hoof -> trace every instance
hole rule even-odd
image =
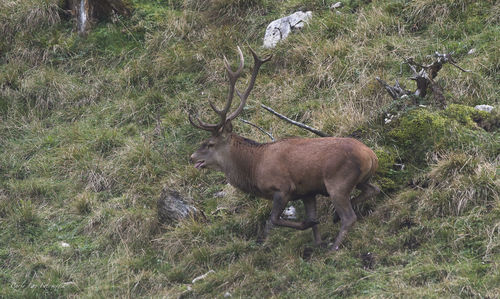
[[[313,248],[309,247],[305,247],[302,255],[302,259],[306,261],[309,260],[313,253]]]

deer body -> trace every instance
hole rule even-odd
[[[316,195],[324,195],[330,197],[341,220],[341,228],[334,242],[333,249],[337,250],[348,230],[357,219],[351,205],[365,200],[378,193],[379,189],[367,181],[375,173],[378,163],[376,155],[364,144],[354,139],[329,137],[321,138],[291,138],[269,143],[261,144],[232,133],[231,121],[240,113],[254,84],[260,65],[270,59],[260,60],[252,50],[255,64],[250,84],[244,94],[236,91],[241,100],[240,105],[234,113],[226,118],[235,90],[234,85],[243,67],[243,55],[238,47],[241,61],[239,69],[233,73],[225,59],[226,68],[230,79],[230,92],[224,109],[219,110],[211,103],[212,108],[221,116],[220,124],[208,124],[197,119],[197,124],[189,117],[190,122],[196,127],[213,132],[211,137],[203,142],[200,148],[190,156],[196,168],[210,168],[224,172],[229,182],[234,186],[248,193],[274,201],[270,219],[273,224],[302,230],[312,228],[316,245],[321,243],[321,237],[317,226]],[[280,217],[288,202],[300,199],[304,202],[306,220],[302,222],[286,220]],[[350,194],[354,188],[360,189],[361,193],[351,201]]]
[[[270,143],[260,144],[232,133],[228,154],[222,162],[221,169],[231,184],[245,192],[268,199],[272,199],[275,192],[279,191],[288,194],[291,200],[296,200],[305,197],[313,196],[318,194],[328,196],[328,192],[325,183],[325,178],[336,174],[340,177],[336,184],[345,184],[350,178],[349,174],[356,173],[352,182],[354,186],[365,180],[372,175],[377,163],[376,157],[372,151],[363,144],[355,139],[330,137],[322,138],[292,138]],[[347,170],[347,174],[342,172]]]

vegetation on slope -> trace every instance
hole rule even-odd
[[[234,297],[429,296],[459,296],[498,297],[500,282],[499,116],[500,4],[494,1],[415,0],[347,1],[338,14],[328,8],[334,1],[205,0],[131,1],[134,11],[130,20],[119,17],[96,25],[86,38],[74,33],[75,24],[63,14],[58,0],[5,0],[0,3],[0,297],[113,296],[160,296],[213,297],[231,293]],[[187,112],[196,109],[204,119],[212,119],[207,99],[223,99],[226,93],[222,54],[234,58],[236,45],[249,45],[261,53],[275,55],[263,68],[242,117],[282,137],[311,134],[284,123],[259,108],[261,102],[291,117],[338,136],[355,135],[377,152],[381,166],[375,181],[385,192],[357,209],[361,216],[338,253],[311,247],[312,233],[276,228],[264,244],[255,243],[260,227],[270,212],[270,204],[228,187],[221,172],[198,171],[187,162],[190,154],[206,134],[188,125]],[[425,61],[435,51],[454,52],[461,66],[474,72],[466,74],[445,65],[436,80],[443,87],[448,108],[436,108],[430,96],[408,104],[394,103],[374,78],[378,77],[412,86],[410,70],[400,64],[403,56]],[[206,222],[185,221],[174,227],[161,226],[156,219],[156,201],[165,185],[193,198],[207,216]],[[311,23],[272,50],[259,49],[268,22],[300,9],[314,11]],[[320,199],[321,235],[330,241],[339,228],[332,220],[333,208],[327,198]],[[266,136],[238,121],[234,130],[249,138],[266,142]],[[485,103],[496,107],[491,114],[479,113],[470,107]],[[211,270],[216,272],[191,286],[192,279]],[[388,112],[399,115],[386,125],[383,116]],[[227,194],[222,198],[215,196],[221,189]],[[485,131],[478,123],[490,123]]]

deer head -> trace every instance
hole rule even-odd
[[[214,105],[212,101],[209,101],[210,106],[219,116],[219,122],[215,124],[207,123],[201,120],[196,116],[189,115],[189,121],[194,127],[211,132],[212,136],[203,142],[198,150],[191,156],[191,160],[194,161],[196,168],[210,168],[222,170],[222,165],[229,152],[229,146],[230,136],[232,132],[232,120],[236,118],[242,111],[249,95],[254,86],[257,75],[262,64],[270,60],[271,56],[261,60],[251,48],[250,50],[254,58],[254,65],[252,75],[249,84],[244,93],[240,93],[237,89],[235,85],[243,70],[244,64],[244,57],[241,50],[238,46],[237,48],[240,59],[240,63],[236,71],[232,70],[226,57],[224,55],[224,63],[229,79],[229,89],[227,98],[223,109],[219,109]],[[235,92],[240,99],[240,104],[234,112],[228,114],[234,97]]]

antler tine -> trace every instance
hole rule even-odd
[[[236,71],[233,72],[228,61],[226,57],[224,55],[224,63],[230,79],[230,82],[235,82],[240,75],[243,69],[244,65],[244,57],[242,52],[239,46],[237,46],[238,53],[240,57],[240,63]]]
[[[237,89],[236,92],[240,98],[240,104],[236,110],[228,117],[227,116],[227,120],[231,120],[238,116],[240,114],[244,107],[246,103],[246,101],[250,93],[254,86],[256,78],[260,69],[261,65],[268,61],[272,58],[272,54],[264,59],[260,59],[253,49],[251,47],[250,50],[254,58],[254,66],[252,74],[249,85],[248,86],[244,93],[242,95]]]
[[[194,122],[192,118],[192,116],[189,112],[188,116],[189,122],[194,126],[200,129],[208,131],[214,131],[219,130],[217,129],[221,127],[217,124],[209,124],[202,121],[196,116],[195,117],[195,118],[198,123]]]
[[[234,95],[236,81],[241,74],[242,71],[244,66],[244,57],[242,52],[239,46],[237,48],[240,58],[240,63],[237,70],[233,72],[226,57],[224,55],[224,62],[228,75],[230,83],[228,96],[226,102],[224,109],[220,111],[221,113],[224,112],[224,116],[222,121],[225,123],[226,119],[225,117],[232,103],[232,102]],[[221,117],[222,119],[222,114]]]
[[[250,50],[254,58],[254,66],[252,76],[248,87],[243,95],[235,88],[236,81],[240,76],[243,70],[244,64],[244,57],[239,45],[237,48],[240,59],[239,65],[236,71],[232,70],[226,57],[224,55],[224,63],[229,79],[229,91],[225,105],[223,109],[219,110],[212,101],[208,101],[211,107],[220,117],[220,122],[217,124],[211,124],[203,122],[195,115],[196,123],[193,119],[193,115],[189,114],[189,120],[191,124],[197,128],[213,132],[217,131],[229,121],[233,119],[240,114],[253,87],[261,65],[271,59],[272,55],[262,60],[257,55],[251,47]],[[235,91],[241,99],[240,104],[236,110],[226,118],[227,113],[231,106]]]
[[[189,115],[189,119],[192,125],[198,128],[205,130],[212,131],[216,131],[220,128],[225,125],[227,112],[230,108],[234,94],[236,81],[240,75],[243,69],[244,65],[244,59],[243,54],[239,46],[237,48],[240,58],[240,63],[238,69],[233,72],[226,57],[224,55],[224,64],[226,69],[228,73],[230,83],[228,96],[224,107],[222,110],[218,109],[213,102],[209,100],[209,104],[212,109],[220,116],[220,122],[217,124],[209,124],[202,121],[196,117],[197,123],[194,122],[191,115]]]

